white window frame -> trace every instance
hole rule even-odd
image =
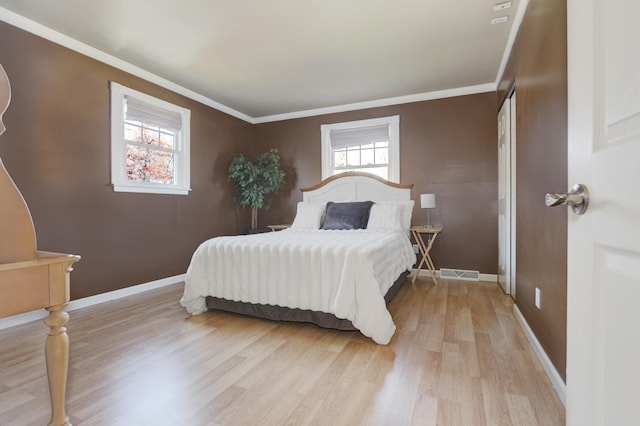
[[[398,114],[393,116],[330,124],[321,125],[321,146],[322,178],[323,180],[333,175],[334,171],[332,164],[331,133],[332,130],[340,130],[355,129],[374,126],[388,125],[389,130],[389,147],[388,180],[392,182],[399,183],[400,178],[399,125],[400,118]]]
[[[181,195],[187,195],[190,190],[190,110],[124,86],[114,82],[110,82],[111,100],[111,180],[115,192],[128,192]],[[174,176],[175,184],[166,184],[146,182],[134,182],[127,180],[126,171],[126,142],[124,138],[124,128],[125,116],[124,105],[126,97],[131,97],[144,102],[158,108],[181,114],[181,129],[177,132],[176,151],[174,160],[175,170]]]

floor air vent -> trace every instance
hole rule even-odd
[[[475,271],[455,269],[450,269],[440,268],[440,278],[463,280],[472,281],[479,281],[480,276],[479,271]]]

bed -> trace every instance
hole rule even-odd
[[[416,260],[409,238],[409,230],[414,202],[410,199],[411,185],[395,184],[365,173],[348,172],[327,179],[313,187],[302,189],[303,201],[298,204],[295,218],[290,228],[278,232],[213,238],[201,244],[194,253],[186,275],[184,292],[181,303],[190,314],[197,315],[211,308],[275,320],[312,322],[323,327],[345,330],[357,330],[380,344],[388,344],[395,332],[395,325],[386,305],[398,291]]]

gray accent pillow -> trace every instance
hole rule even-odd
[[[327,202],[324,223],[321,229],[331,230],[366,229],[371,208],[374,202],[370,201],[364,201],[362,202],[347,202],[341,203]]]

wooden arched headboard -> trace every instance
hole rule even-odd
[[[303,193],[303,201],[307,202],[324,203],[331,201],[335,202],[358,201],[372,201],[376,202],[385,201],[407,201],[411,199],[411,190],[414,184],[399,184],[388,181],[372,174],[360,172],[346,172],[327,178],[318,184],[311,187],[300,189]]]

